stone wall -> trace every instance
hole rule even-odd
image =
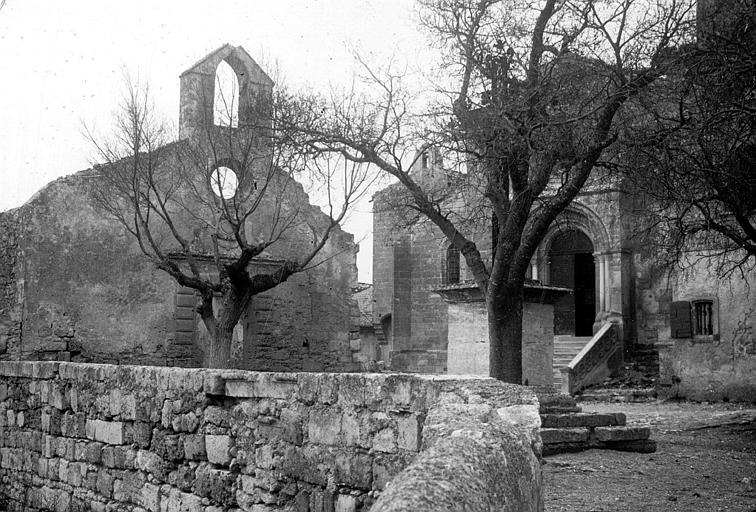
[[[466,409],[467,429],[494,429],[505,433],[491,436],[486,442],[503,444],[520,472],[520,494],[532,501],[525,510],[542,510],[538,405],[532,391],[488,379],[460,379],[392,374],[295,374],[41,362],[0,362],[0,510],[70,510],[181,511],[218,512],[231,509],[260,512],[279,510],[346,512],[368,509],[396,476],[428,449],[443,450],[438,441],[452,436],[464,441],[448,411]],[[488,491],[486,481],[476,486],[476,494],[485,496]],[[452,492],[460,492],[453,478],[444,485]]]

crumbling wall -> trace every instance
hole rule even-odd
[[[88,189],[97,181],[96,173],[86,171],[51,182],[24,206],[0,216],[0,359],[68,360],[118,364],[136,364],[199,367],[207,340],[197,314],[191,320],[195,333],[187,340],[177,340],[177,283],[143,255],[134,239],[122,226],[93,206]],[[329,370],[352,371],[360,368],[352,359],[349,340],[350,319],[349,294],[356,281],[356,246],[351,235],[336,228],[315,263],[321,263],[262,295],[254,297],[242,323],[240,337],[246,370]],[[310,238],[299,233],[286,233],[292,240],[284,240],[280,248],[271,248],[269,258],[290,257],[310,251]],[[295,184],[289,187],[306,221],[321,222],[324,215],[310,203],[302,187]]]
[[[0,359],[5,358],[10,354],[18,352],[21,338],[23,291],[22,269],[19,269],[20,258],[18,245],[19,231],[20,227],[14,212],[2,212],[0,216]]]
[[[49,362],[1,362],[0,371],[0,508],[10,510],[117,510],[128,511],[199,510],[217,512],[230,508],[259,512],[288,509],[318,512],[350,512],[367,510],[388,486],[402,486],[391,480],[428,448],[443,454],[443,440],[452,437],[459,441],[481,437],[473,431],[488,432],[487,442],[506,446],[505,458],[512,460],[508,479],[520,487],[513,501],[525,496],[530,502],[512,510],[542,510],[538,403],[532,391],[486,378],[474,379],[387,374],[259,373],[240,371],[121,366]],[[461,488],[452,478],[444,485],[452,496],[475,489],[469,500],[481,499],[501,486],[488,487],[490,477],[475,485],[469,479]],[[467,433],[460,433],[458,426],[463,409]]]

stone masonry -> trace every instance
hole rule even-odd
[[[511,510],[542,510],[537,400],[531,391],[485,378],[462,379],[394,374],[259,373],[240,371],[101,365],[55,362],[0,362],[0,510],[205,511],[239,510],[261,512],[280,510],[343,512],[367,510],[385,490],[395,476],[414,462],[445,453],[443,446],[476,445],[480,432],[487,431],[490,443],[505,443],[509,455],[494,460],[497,470],[530,476],[519,482],[518,498],[510,499]],[[461,484],[463,489],[477,489],[478,496],[469,499],[487,501],[487,482],[475,483],[475,472]],[[452,478],[440,487],[459,494],[458,482]],[[452,466],[466,451],[446,458]],[[469,435],[460,434],[460,419]],[[490,492],[500,492],[503,487],[497,483]],[[526,495],[529,508],[519,508]],[[504,437],[489,437],[494,430]],[[458,441],[441,442],[451,436]]]

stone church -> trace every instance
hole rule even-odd
[[[196,366],[201,362],[206,331],[194,310],[196,303],[193,290],[179,287],[175,281],[144,257],[135,241],[121,225],[95,208],[89,192],[98,184],[98,170],[90,169],[59,179],[47,185],[23,206],[0,214],[0,359],[52,359],[129,364]],[[357,283],[356,254],[358,249],[351,235],[336,227],[323,250],[324,264],[294,276],[284,283],[253,298],[234,333],[236,349],[242,351],[245,368],[272,370],[358,370],[350,344],[350,291]],[[203,123],[212,120],[218,65],[229,65],[238,84],[238,114],[240,118],[253,112],[249,104],[256,91],[272,88],[273,82],[242,47],[223,45],[180,74],[179,144],[193,144],[195,133],[206,128]],[[285,258],[295,258],[309,249],[295,228],[250,264],[250,271],[274,269]],[[327,222],[326,216],[310,202],[303,188],[297,183],[283,199],[298,208],[304,224]]]
[[[643,200],[624,180],[596,171],[577,199],[553,223],[532,260],[525,291],[523,327],[523,379],[531,384],[561,386],[563,391],[575,392],[562,382],[565,367],[601,346],[605,323],[615,325],[616,338],[592,364],[605,366],[598,376],[604,378],[625,362],[652,359],[652,365],[659,364],[657,388],[661,396],[711,400],[725,399],[753,401],[756,396],[756,273],[720,281],[703,259],[684,272],[670,272],[657,264],[658,259],[643,243]],[[488,374],[488,337],[485,303],[458,253],[434,225],[421,221],[409,226],[403,223],[392,199],[400,185],[395,184],[373,196],[374,232],[374,324],[380,333],[377,356],[389,361],[393,370],[435,373]],[[418,182],[426,185],[444,175],[439,154],[419,155],[410,171]],[[493,226],[484,220],[477,228],[474,241],[490,265]]]

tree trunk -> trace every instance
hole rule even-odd
[[[523,307],[523,291],[522,286],[506,284],[493,293],[489,293],[486,299],[487,308],[490,346],[489,359],[489,376],[510,383],[522,384],[522,329]]]
[[[213,332],[209,333],[211,338],[209,348],[205,355],[206,362],[205,366],[209,368],[232,368],[231,355],[231,349],[234,325],[223,325],[219,322]]]

